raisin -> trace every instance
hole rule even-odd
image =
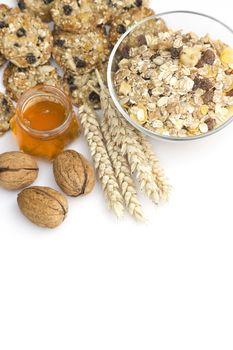
[[[180,56],[182,49],[182,47],[178,48],[176,48],[172,47],[170,50],[171,55],[172,59],[178,59]]]
[[[20,37],[18,38],[25,36],[26,36],[26,30],[22,27],[18,29],[16,33],[17,37]]]
[[[205,104],[206,104],[210,103],[213,99],[214,95],[214,90],[208,90],[210,91],[206,91],[204,95],[202,95],[202,98]]]
[[[38,42],[40,43],[44,42],[44,38],[42,36],[38,36]]]
[[[142,34],[138,36],[137,39],[139,46],[142,46],[147,44],[147,43],[145,35]]]
[[[86,67],[87,63],[83,60],[78,58],[79,57],[73,57],[74,62],[77,68],[82,68]]]
[[[202,56],[202,60],[205,61],[203,62],[209,65],[213,65],[214,62],[216,57],[215,56],[214,52],[211,50],[209,49],[205,51]]]
[[[6,107],[7,105],[8,107],[8,102],[6,98],[3,98],[2,101],[2,106]]]
[[[55,0],[43,0],[44,4],[47,5],[53,2]]]
[[[199,87],[200,89],[201,79],[197,77],[196,76],[194,80],[193,91],[196,91]]]
[[[36,59],[35,55],[33,53],[29,53],[28,55],[27,53],[26,59],[29,64],[33,64],[36,63],[37,60]]]
[[[21,47],[19,43],[14,43],[14,46],[18,48]]]
[[[27,70],[27,68],[18,68],[18,70],[17,68],[18,72],[26,72]]]
[[[154,54],[150,57],[150,61],[151,59],[152,61],[159,56],[159,53],[158,52]]]
[[[135,3],[135,4],[137,7],[141,7],[142,5],[142,0],[136,0]]]
[[[153,93],[152,94],[152,89],[149,89],[148,92],[149,96],[151,97]]]
[[[70,84],[69,87],[71,93],[76,90],[77,90],[77,86],[74,84]]]
[[[229,91],[226,93],[226,96],[233,97],[233,89]]]
[[[100,102],[100,97],[96,92],[92,91],[89,95],[89,100],[94,103]]]
[[[54,46],[63,47],[65,43],[65,40],[60,39],[56,39],[54,42]]]
[[[122,34],[126,32],[126,27],[124,25],[120,24],[121,25],[118,25],[116,29],[117,33]]]
[[[123,58],[129,58],[130,47],[127,45],[126,45],[122,48],[121,53]]]
[[[4,21],[0,21],[0,29],[2,29],[8,27],[8,24]]]
[[[68,75],[67,77],[67,81],[69,85],[73,85],[75,80],[73,76],[72,75]]]
[[[200,86],[198,86],[202,89],[207,91],[208,90],[212,89],[213,85],[209,79],[205,78],[201,80],[200,81]]]
[[[204,65],[205,64],[202,58],[201,58],[196,65],[196,68],[202,68]]]
[[[18,2],[18,6],[21,11],[22,9],[22,11],[26,9],[26,5],[24,1],[25,0],[19,0]]]
[[[63,8],[64,13],[67,17],[68,16],[72,13],[73,9],[70,5],[64,5]]]
[[[208,128],[209,131],[213,130],[216,125],[216,120],[212,118],[208,118],[205,122],[207,124]]]

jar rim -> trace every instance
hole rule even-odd
[[[16,117],[17,121],[24,130],[29,133],[37,137],[42,138],[49,138],[57,135],[66,130],[70,123],[72,119],[73,113],[73,109],[71,99],[65,93],[65,92],[55,86],[43,84],[36,85],[38,86],[30,88],[23,93],[18,102],[16,108]],[[35,98],[41,97],[46,95],[50,95],[60,100],[65,107],[67,114],[65,119],[63,123],[57,127],[53,129],[45,130],[38,130],[30,127],[23,122],[23,113],[27,104]]]

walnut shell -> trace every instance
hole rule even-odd
[[[58,226],[63,222],[66,217],[68,210],[68,203],[65,197],[60,193],[48,187],[35,186],[24,189],[18,196],[18,205],[22,213],[33,223],[39,226],[47,228],[54,228]]]
[[[35,181],[38,175],[38,170],[39,172],[38,166],[35,160],[30,156],[21,152],[7,152],[0,155],[0,187],[10,190],[14,190],[21,189],[30,185]]]
[[[55,159],[53,163],[53,168],[55,179],[58,185],[67,195],[76,197],[83,194],[87,194],[91,192],[94,186],[95,182],[95,177],[94,170],[92,166],[82,155],[75,151],[71,150],[66,150],[59,154]]]

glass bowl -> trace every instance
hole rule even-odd
[[[137,129],[143,133],[155,139],[159,139],[175,141],[185,141],[199,139],[209,136],[219,131],[232,122],[233,116],[228,119],[221,125],[206,133],[198,135],[181,137],[177,136],[163,135],[150,130],[139,124],[131,118],[125,109],[121,105],[116,92],[113,79],[114,69],[116,70],[117,64],[119,60],[119,50],[133,32],[141,27],[143,32],[143,28],[148,28],[149,21],[156,21],[160,19],[164,20],[167,26],[177,31],[181,30],[184,33],[193,32],[200,36],[204,36],[208,33],[212,39],[217,40],[219,39],[229,46],[233,47],[233,30],[221,21],[212,17],[201,13],[188,11],[172,11],[168,12],[165,12],[145,19],[132,26],[123,34],[116,44],[112,52],[109,60],[107,74],[108,86],[111,97],[117,109],[126,120]]]

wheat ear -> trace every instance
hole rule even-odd
[[[104,192],[106,198],[110,206],[118,217],[122,216],[124,211],[123,198],[120,192],[119,186],[116,178],[114,172],[112,165],[103,140],[103,137],[97,117],[94,111],[86,104],[79,108],[79,113],[85,136],[87,140],[95,166],[97,170],[100,182]]]
[[[131,169],[131,172],[136,174],[138,180],[141,188],[144,192],[156,205],[159,201],[159,190],[155,181],[152,173],[152,169],[144,153],[142,146],[137,139],[137,135],[135,131],[120,115],[116,110],[114,106],[108,91],[102,80],[98,71],[96,72],[99,82],[101,89],[100,93],[101,105],[102,109],[104,113],[104,117],[109,129],[109,132],[114,143],[120,147],[123,155],[126,155]]]
[[[132,176],[129,165],[126,158],[122,155],[120,149],[113,141],[109,132],[108,124],[106,122],[104,118],[101,123],[101,128],[106,144],[107,150],[112,162],[115,173],[117,179],[128,211],[136,220],[141,221],[145,221],[145,218],[142,209],[141,205],[137,197],[137,192],[133,181]]]
[[[164,171],[160,165],[160,163],[149,142],[143,137],[141,137],[141,144],[144,150],[144,152],[146,156],[152,167],[152,171],[156,182],[158,186],[161,199],[165,200],[166,201],[168,200],[170,195],[171,187],[167,178]]]

